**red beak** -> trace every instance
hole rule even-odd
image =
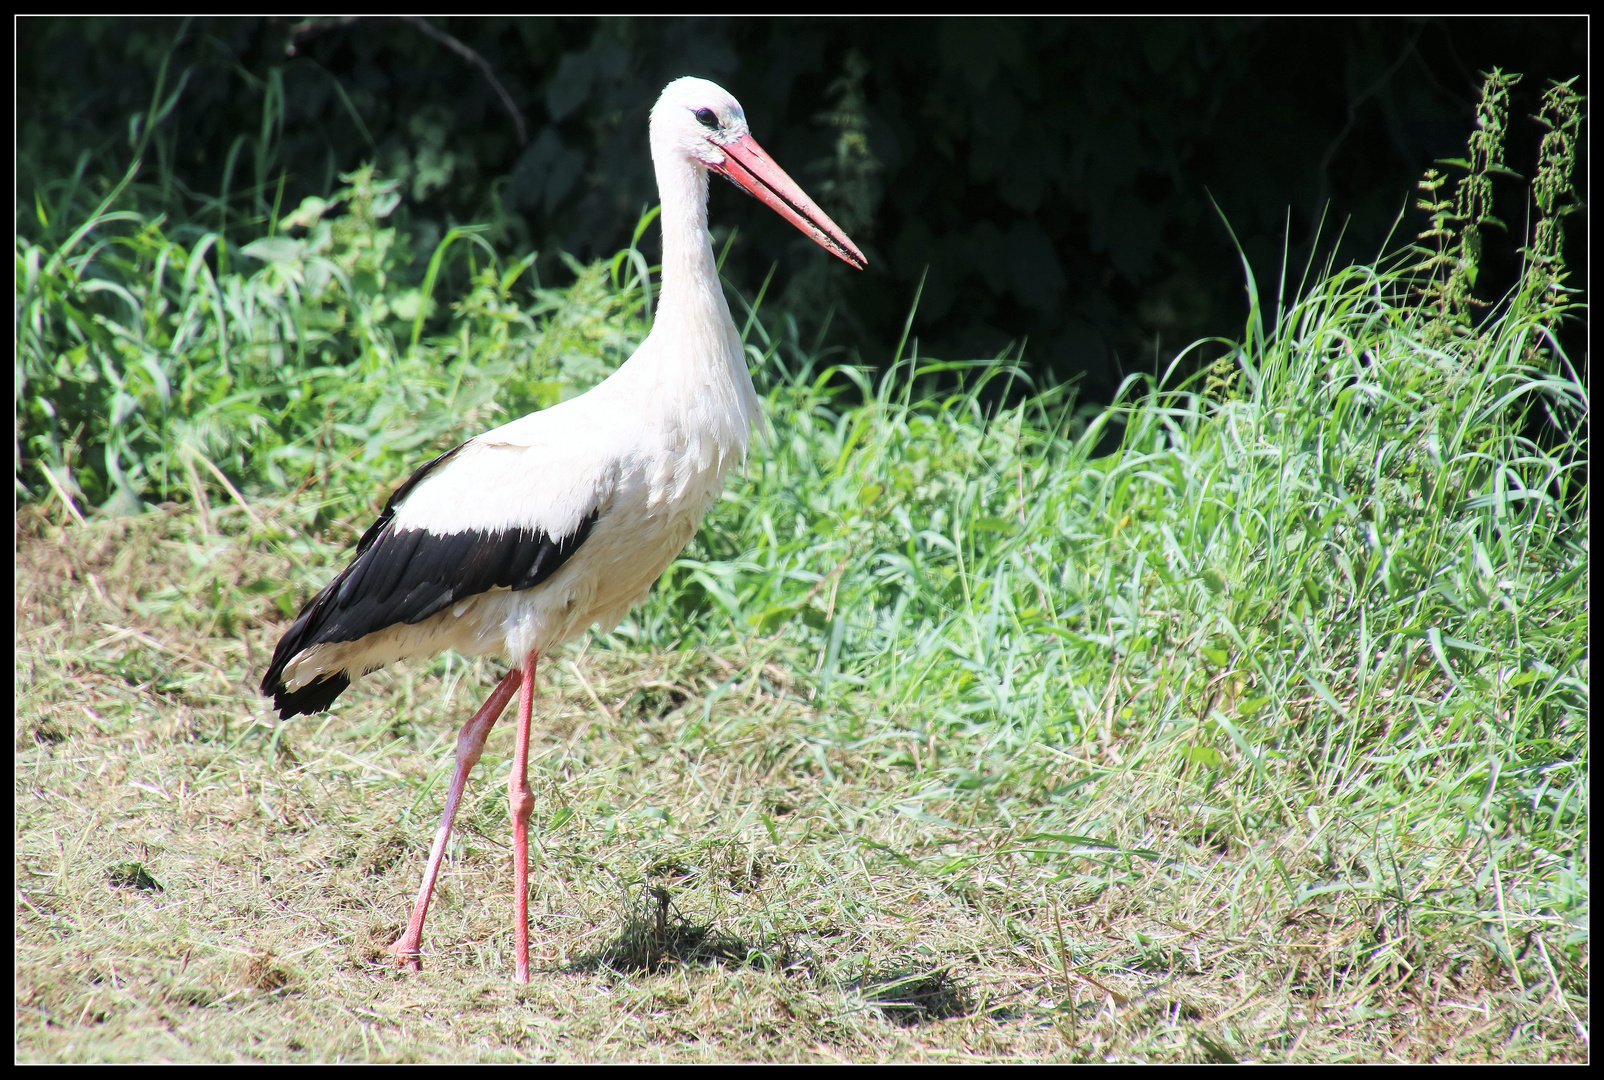
[[[726,155],[723,164],[709,166],[716,172],[730,180],[764,203],[823,247],[856,269],[863,270],[867,264],[866,258],[837,225],[801,190],[748,133],[730,144],[720,146]]]

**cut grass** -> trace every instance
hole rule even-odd
[[[597,650],[547,663],[537,764],[536,977],[527,991],[512,986],[504,782],[509,732],[497,730],[470,793],[431,917],[423,975],[398,974],[383,949],[399,932],[427,849],[458,723],[492,684],[495,668],[453,660],[373,676],[340,713],[281,728],[251,689],[278,615],[268,597],[228,586],[292,571],[245,530],[199,540],[193,517],[171,513],[65,528],[26,514],[19,553],[17,1057],[24,1060],[1100,1060],[1569,1060],[1586,1056],[1566,1008],[1587,1016],[1578,986],[1567,1003],[1530,963],[1522,983],[1487,944],[1427,925],[1379,889],[1322,892],[1295,903],[1281,882],[1313,873],[1454,887],[1499,870],[1482,838],[1379,838],[1336,816],[1277,824],[1224,789],[1205,807],[1170,769],[1122,766],[1042,744],[1018,761],[1048,790],[1074,794],[1078,818],[1101,820],[1100,839],[1033,834],[1027,820],[981,815],[931,770],[885,767],[885,743],[930,760],[922,735],[859,718],[857,739],[842,739],[843,715],[812,706],[792,673],[807,660],[772,650]],[[197,604],[198,631],[152,615],[151,597],[172,581],[209,596],[208,575],[223,583],[234,627]]]

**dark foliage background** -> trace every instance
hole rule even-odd
[[[453,223],[490,222],[493,242],[510,252],[539,249],[546,281],[564,276],[559,250],[587,259],[617,250],[655,195],[645,141],[646,114],[663,84],[682,73],[714,78],[741,98],[757,137],[869,254],[871,269],[861,276],[820,255],[779,219],[727,187],[714,189],[715,240],[739,230],[725,272],[750,296],[779,263],[769,299],[812,332],[834,311],[827,340],[856,348],[868,363],[889,359],[921,277],[926,281],[914,328],[922,354],[954,359],[990,355],[1023,340],[1025,365],[1060,378],[1082,374],[1091,397],[1103,396],[1128,371],[1152,368],[1197,336],[1238,332],[1245,309],[1239,256],[1209,199],[1215,199],[1266,288],[1273,291],[1285,249],[1295,270],[1318,248],[1365,261],[1415,233],[1414,184],[1434,159],[1462,155],[1481,71],[1495,65],[1525,75],[1514,97],[1509,165],[1529,175],[1540,130],[1527,119],[1548,81],[1586,73],[1586,27],[1583,19],[887,20],[689,19],[26,19],[18,21],[18,228],[28,228],[35,188],[74,174],[105,183],[142,152],[140,198],[166,205],[173,222],[259,233],[270,209],[334,190],[337,174],[370,159],[407,182],[406,217],[420,261]],[[1477,292],[1493,297],[1516,280],[1516,256],[1505,253],[1485,268]],[[1527,221],[1524,181],[1506,179],[1499,213],[1517,233]],[[1585,268],[1585,221],[1572,215],[1568,264]]]

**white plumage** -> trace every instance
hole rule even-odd
[[[718,497],[728,471],[743,460],[759,406],[736,339],[732,342],[663,335],[661,319],[640,349],[605,382],[584,395],[494,429],[471,440],[453,459],[421,481],[395,510],[394,527],[448,536],[471,530],[500,533],[523,526],[556,537],[571,535],[590,512],[600,514],[584,544],[541,586],[520,592],[501,587],[461,601],[416,625],[394,625],[351,642],[314,645],[286,664],[285,681],[293,689],[340,670],[354,677],[403,658],[453,649],[465,655],[545,653],[596,624],[611,630],[640,599],[693,536],[706,511]],[[714,391],[697,397],[688,387]]]
[[[706,223],[709,172],[731,179],[848,263],[862,269],[865,258],[751,138],[740,104],[707,80],[683,78],[668,85],[651,113],[650,138],[661,202],[662,278],[654,327],[634,355],[594,390],[484,433],[425,465],[397,490],[379,521],[365,534],[350,565],[308,605],[280,641],[262,686],[285,718],[326,708],[352,681],[393,661],[453,649],[465,655],[506,654],[516,666],[459,735],[457,767],[412,921],[395,951],[405,963],[417,968],[424,916],[458,799],[490,729],[517,687],[521,714],[512,784],[518,978],[527,982],[526,822],[533,799],[524,776],[535,658],[597,624],[611,629],[689,542],[732,468],[744,459],[759,408],[737,331],[720,286]]]

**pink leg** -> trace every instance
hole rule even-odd
[[[527,778],[528,755],[537,655],[532,652],[523,660],[521,672],[522,679],[519,691],[519,712],[511,774],[509,782],[509,804],[513,827],[515,969],[515,980],[523,985],[529,983],[528,939],[528,821],[534,807],[534,797]]]
[[[470,772],[480,758],[487,736],[511,699],[520,677],[520,670],[515,668],[500,681],[484,704],[462,727],[458,737],[455,769],[422,884],[407,928],[403,935],[391,948],[401,967],[415,971],[421,971],[421,941],[424,921],[455,815]]]

